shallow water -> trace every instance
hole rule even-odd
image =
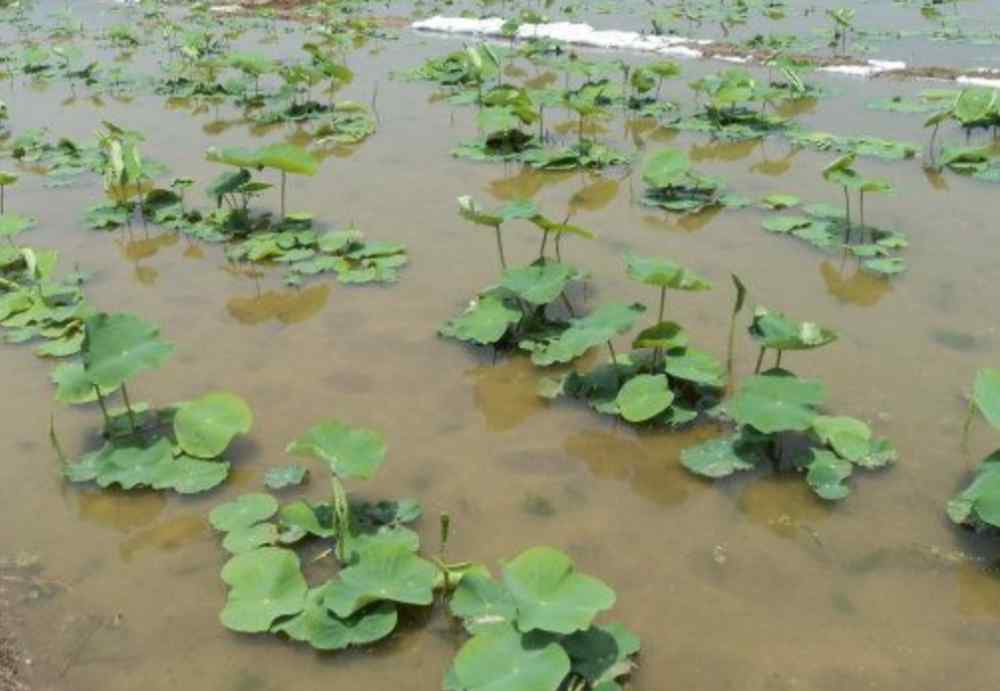
[[[351,490],[372,497],[415,496],[426,506],[420,535],[433,545],[439,511],[452,513],[451,556],[494,564],[534,544],[558,545],[619,592],[614,616],[640,633],[644,648],[632,688],[760,691],[889,689],[974,691],[1000,684],[1000,583],[995,568],[1000,546],[955,530],[942,508],[997,439],[983,424],[975,428],[968,456],[959,450],[965,392],[978,368],[997,364],[1000,350],[995,292],[1000,276],[996,186],[946,173],[941,179],[925,176],[918,161],[859,161],[861,173],[889,177],[898,193],[869,202],[869,220],[910,234],[906,273],[888,282],[858,271],[856,263],[759,230],[761,211],[733,210],[679,220],[633,203],[643,187],[639,176],[531,173],[515,165],[465,163],[448,155],[457,141],[475,135],[473,110],[438,103],[429,84],[391,79],[389,74],[460,46],[460,41],[403,31],[397,41],[373,42],[347,58],[358,77],[337,96],[376,104],[380,129],[368,141],[327,158],[318,175],[289,184],[289,205],[332,225],[356,224],[372,239],[406,242],[412,260],[395,287],[346,287],[324,278],[297,289],[283,286],[279,267],[255,276],[229,267],[220,248],[151,229],[102,234],[83,229],[81,213],[103,195],[95,175],[68,189],[48,190],[39,176],[25,175],[7,197],[11,209],[42,221],[23,241],[61,250],[64,264],[96,271],[86,295],[99,309],[134,311],[159,324],[178,351],[162,370],[140,376],[132,397],[162,404],[218,387],[246,397],[256,414],[253,434],[235,445],[235,474],[220,490],[195,498],[67,485],[47,441],[50,414],[68,453],[93,447],[96,412],[51,402],[50,367],[27,347],[4,345],[0,485],[3,489],[2,552],[35,552],[56,591],[21,606],[38,688],[113,691],[138,688],[255,691],[324,685],[376,689],[436,689],[462,637],[438,607],[430,622],[407,621],[390,640],[363,652],[316,654],[302,645],[229,633],[216,620],[226,594],[217,573],[226,559],[205,517],[216,503],[260,487],[265,468],[288,462],[283,447],[309,424],[329,416],[383,431],[391,452],[379,477]],[[836,327],[842,338],[827,350],[785,358],[786,366],[829,382],[831,409],[865,419],[899,448],[901,463],[885,473],[856,473],[852,497],[833,507],[813,497],[801,479],[751,475],[710,485],[679,466],[680,450],[715,433],[710,427],[684,433],[639,432],[605,421],[577,404],[544,402],[533,393],[541,373],[522,358],[497,358],[435,337],[436,328],[498,274],[492,238],[459,220],[453,199],[464,193],[489,202],[529,196],[554,217],[568,212],[600,238],[563,244],[567,259],[592,270],[593,280],[578,302],[655,300],[623,275],[622,250],[672,257],[715,281],[716,291],[671,299],[667,309],[708,351],[724,353],[730,307],[729,272],[742,276],[755,302]],[[149,95],[65,104],[67,87],[27,88],[21,80],[0,86],[14,132],[45,123],[57,136],[90,137],[103,118],[146,132],[144,152],[202,184],[218,171],[203,158],[206,147],[283,139],[295,128],[251,131],[230,105],[196,115]],[[832,155],[793,150],[782,138],[732,145],[615,119],[601,137],[630,150],[652,151],[667,144],[687,149],[700,170],[727,179],[731,189],[752,199],[779,192],[836,204],[840,198],[819,176]],[[837,94],[797,117],[808,128],[926,142],[921,117],[865,110],[865,101],[941,85],[814,75]],[[537,237],[528,224],[504,231],[508,258],[525,261],[537,251]],[[293,33],[262,49],[285,56],[295,54],[302,35]],[[749,374],[757,352],[741,337],[737,369]],[[155,71],[155,52],[138,51],[133,64],[138,71]],[[687,79],[719,69],[720,63],[688,62]],[[684,82],[665,86],[669,98],[690,99]],[[97,5],[83,11],[89,22],[112,22]],[[957,49],[946,64],[980,65]],[[988,10],[989,2],[958,3],[961,12]],[[314,477],[309,493],[322,496],[324,483]]]

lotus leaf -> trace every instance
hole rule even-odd
[[[972,483],[948,503],[947,512],[953,522],[979,528],[985,525],[1000,529],[1000,450],[986,458],[977,468],[975,477]]]
[[[211,525],[219,531],[230,532],[253,526],[269,519],[278,511],[278,503],[271,495],[260,493],[243,494],[235,500],[218,506],[210,513],[209,518]]]
[[[687,348],[683,352],[677,353],[668,352],[664,365],[665,372],[672,377],[706,386],[717,387],[723,385],[724,366],[712,355],[703,351]]]
[[[642,173],[643,181],[649,186],[658,189],[684,185],[687,180],[687,175],[691,168],[690,161],[686,153],[677,149],[664,149],[651,156],[644,165]]]
[[[601,684],[612,684],[617,678],[628,675],[635,666],[629,658],[640,651],[640,638],[620,624],[614,623],[605,626],[593,626],[587,630],[574,633],[561,642],[569,655],[572,665],[572,671],[586,679],[594,689],[603,688]]]
[[[764,434],[785,431],[804,431],[810,428],[818,414],[815,407],[823,403],[826,397],[826,388],[821,381],[800,379],[787,373],[773,372],[755,376],[744,379],[735,395],[725,406],[726,411],[737,423],[749,425]]]
[[[387,601],[416,605],[429,605],[433,599],[433,588],[440,571],[434,564],[417,556],[404,545],[375,540],[356,552],[356,561],[341,570],[337,578],[326,586],[323,603],[339,617],[349,617],[362,608],[374,602]]]
[[[12,238],[35,225],[34,219],[29,218],[13,214],[0,214],[0,237],[7,238]]]
[[[559,644],[538,636],[524,636],[509,625],[497,625],[479,632],[463,645],[456,656],[452,673],[458,689],[469,691],[556,691],[570,671],[571,665],[569,656]]]
[[[630,379],[617,394],[616,403],[622,417],[626,420],[634,423],[646,421],[658,415],[669,408],[674,399],[674,393],[670,390],[666,375],[653,375],[643,374]]]
[[[173,351],[173,345],[160,340],[158,327],[133,315],[125,313],[111,314],[101,313],[88,318],[85,323],[85,335],[82,347],[83,364],[92,383],[102,388],[116,388],[140,370],[158,368]]]
[[[628,252],[625,256],[628,275],[632,278],[648,285],[686,291],[700,291],[712,289],[712,284],[697,274],[668,259],[641,257]]]
[[[448,321],[440,328],[439,334],[460,340],[485,345],[489,345],[499,342],[505,335],[510,327],[520,321],[523,315],[520,310],[510,307],[499,294],[485,294],[473,302],[462,315]]]
[[[781,350],[804,350],[820,347],[836,340],[836,333],[813,322],[797,322],[778,312],[757,306],[749,332],[763,347]]]
[[[209,459],[219,457],[229,445],[236,435],[249,433],[252,422],[252,412],[244,401],[239,397],[226,392],[210,392],[195,400],[181,404],[174,418],[173,425],[178,445],[186,453],[196,458]]]
[[[499,623],[512,623],[516,616],[516,606],[510,593],[501,585],[492,579],[488,571],[483,566],[466,572],[462,577],[449,602],[450,611],[455,616],[462,619],[466,629],[473,633],[489,628]]]
[[[334,420],[328,420],[313,426],[286,448],[288,453],[300,456],[311,456],[327,462],[332,472],[337,476],[343,478],[370,479],[375,473],[384,460],[386,451],[385,443],[377,432],[363,428],[352,428],[341,422]]]
[[[1000,429],[1000,370],[985,368],[978,371],[974,383],[973,400],[980,411],[993,427]]]
[[[824,444],[829,444],[839,456],[853,463],[858,462],[865,458],[870,452],[872,433],[867,424],[854,418],[844,417],[818,416],[813,422],[813,430]]]
[[[728,476],[736,472],[750,470],[754,468],[758,459],[741,446],[739,437],[710,440],[683,450],[681,456],[681,462],[689,470],[699,475],[715,479]]]
[[[255,525],[236,529],[226,535],[223,541],[223,548],[232,554],[239,554],[259,548],[266,545],[274,545],[278,540],[278,530],[276,526],[270,523],[260,523]]]
[[[514,601],[517,612],[517,628],[524,633],[538,630],[556,633],[569,634],[589,627],[597,613],[610,608],[615,602],[615,592],[599,579],[577,572],[572,560],[562,552],[549,547],[534,547],[503,565],[503,580]]]
[[[577,277],[579,273],[574,267],[556,262],[545,262],[506,270],[503,275],[501,286],[527,302],[536,305],[545,305],[553,301],[561,295],[570,281]]]
[[[847,496],[851,490],[843,483],[852,473],[852,467],[851,463],[826,450],[812,449],[812,460],[807,466],[806,481],[817,495],[826,500],[838,500]]]
[[[79,404],[91,402],[97,400],[97,393],[85,371],[83,364],[79,362],[63,363],[51,373],[52,382],[57,385],[56,400],[70,404]],[[101,395],[106,396],[114,392],[118,387],[101,388]]]
[[[395,629],[398,619],[396,608],[391,602],[380,602],[345,619],[333,616],[323,603],[324,587],[311,589],[308,593],[304,611],[292,618],[273,627],[272,631],[285,633],[292,639],[308,643],[314,648],[320,650],[338,650],[370,643],[386,637]]]
[[[308,471],[303,467],[292,464],[283,466],[270,468],[265,474],[264,479],[265,485],[270,488],[277,490],[299,485],[304,481]]]
[[[964,125],[970,125],[985,120],[996,111],[998,96],[997,90],[983,87],[970,87],[962,90],[955,102],[953,112],[956,118]]]
[[[676,348],[685,348],[688,343],[687,334],[680,325],[675,322],[664,321],[659,323],[640,332],[633,342],[633,348],[659,348],[667,351]]]
[[[152,484],[154,489],[172,489],[182,494],[198,493],[212,488],[223,482],[228,475],[230,468],[228,463],[206,461],[181,455],[168,462],[161,463],[157,468]]]
[[[302,574],[298,556],[290,550],[273,547],[263,547],[258,549],[236,555],[228,561],[221,571],[222,580],[230,587],[225,606],[220,615],[220,620],[225,627],[238,632],[254,633],[268,631],[277,618],[298,614],[305,608],[308,587]]]
[[[637,318],[646,308],[640,304],[627,305],[609,304],[600,307],[589,315],[571,320],[568,328],[557,336],[540,341],[530,339],[522,340],[519,346],[532,352],[532,362],[537,365],[544,366],[571,361],[593,347],[604,343],[631,328]]]

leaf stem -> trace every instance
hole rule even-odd
[[[495,226],[495,233],[498,251],[501,267],[503,271],[507,271],[507,266],[503,244],[500,225],[499,224]]]
[[[133,409],[132,409],[128,395],[126,383],[122,382],[121,389],[129,420],[131,432],[134,434],[137,430],[136,422]]]
[[[759,354],[755,368],[754,373],[758,374],[762,365],[764,357],[766,351],[766,347],[761,347],[759,353]]]
[[[96,394],[98,403],[103,415],[105,426],[105,432],[109,437],[111,433],[111,421],[103,395],[102,395],[98,386],[94,383],[93,387]]]

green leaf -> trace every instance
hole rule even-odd
[[[675,394],[670,390],[666,375],[652,375],[644,374],[631,378],[619,391],[616,398],[616,402],[622,417],[626,420],[634,423],[646,421],[661,413],[669,407],[673,401]]]
[[[250,527],[271,518],[278,510],[278,503],[271,495],[260,493],[253,493],[240,496],[236,500],[219,505],[209,514],[209,521],[215,529],[224,532],[230,532]]]
[[[647,159],[642,171],[642,179],[648,186],[659,189],[683,184],[686,180],[691,167],[689,158],[686,153],[678,149],[672,149],[668,148],[657,152]]]
[[[1000,370],[985,368],[978,371],[975,379],[973,393],[973,400],[976,406],[994,428],[1000,429]]]
[[[154,489],[172,489],[182,494],[198,493],[212,488],[222,483],[229,474],[230,464],[216,461],[205,461],[182,455],[159,464],[153,478],[152,485]]]
[[[739,445],[740,437],[735,437],[709,440],[694,446],[684,449],[681,454],[682,465],[696,474],[715,479],[729,476],[736,472],[754,469],[756,459],[751,455],[742,452]]]
[[[97,401],[97,394],[92,383],[87,375],[81,362],[68,362],[60,365],[51,372],[51,378],[57,389],[55,399],[61,402],[69,404],[79,404]],[[101,395],[107,396],[114,392],[118,387],[101,388]]]
[[[629,658],[640,651],[640,638],[617,622],[605,626],[593,626],[587,630],[574,633],[561,642],[570,657],[573,672],[585,678],[594,689],[630,673],[634,666]]]
[[[265,474],[264,479],[265,485],[270,488],[276,490],[299,485],[303,482],[307,474],[308,470],[298,465],[291,464],[283,466],[270,468]]]
[[[253,418],[251,410],[242,398],[228,392],[210,392],[195,400],[181,404],[173,420],[173,426],[178,445],[186,453],[194,457],[204,459],[216,458],[222,454],[236,435],[249,433]]]
[[[664,369],[671,377],[707,386],[718,387],[723,385],[725,369],[721,362],[712,355],[703,351],[688,348],[681,353],[668,353],[665,360]]]
[[[762,227],[766,230],[770,232],[783,234],[812,225],[815,221],[803,216],[789,216],[780,215],[766,217],[762,223]]]
[[[483,566],[464,573],[449,602],[449,609],[454,616],[462,619],[466,629],[473,633],[499,623],[512,623],[516,616],[516,606],[510,593],[500,584],[491,578],[489,573]]]
[[[173,351],[173,345],[159,339],[159,328],[131,314],[123,313],[113,314],[99,313],[85,320],[85,334],[82,350],[83,363],[91,382],[103,388],[116,388],[140,370],[158,368]]]
[[[439,330],[439,334],[463,341],[486,345],[497,343],[504,337],[511,325],[518,323],[523,316],[521,311],[508,306],[502,298],[496,295],[487,294],[474,301],[463,314],[446,322]]]
[[[742,382],[738,391],[725,406],[726,411],[737,423],[748,425],[765,434],[784,431],[804,431],[810,428],[817,415],[815,407],[823,403],[826,397],[826,389],[822,382],[815,380],[804,380],[791,375],[778,373],[750,376]]]
[[[309,643],[314,648],[320,650],[340,650],[348,647],[368,644],[386,637],[395,629],[398,618],[396,608],[392,603],[382,602],[360,611],[345,619],[333,616],[322,602],[326,586],[309,590],[304,611],[287,621],[273,627],[271,631],[286,633],[291,639]]]
[[[512,292],[525,301],[535,305],[548,305],[562,294],[568,283],[579,274],[574,267],[556,262],[546,262],[542,264],[537,264],[505,270],[500,286]]]
[[[849,417],[817,416],[813,422],[813,430],[824,444],[829,444],[839,456],[853,463],[861,461],[870,453],[872,432],[869,426],[862,421]]]
[[[640,304],[627,305],[609,304],[600,307],[585,317],[572,319],[568,328],[559,335],[540,341],[529,339],[522,340],[519,344],[521,348],[532,352],[532,363],[541,366],[568,362],[583,354],[592,347],[603,344],[615,336],[630,329],[638,317],[646,308]]]
[[[750,334],[764,347],[780,350],[803,350],[817,348],[837,340],[837,333],[812,322],[797,322],[778,312],[762,307],[756,307],[752,323],[749,329]]]
[[[577,572],[572,560],[565,554],[551,547],[534,547],[503,565],[503,580],[515,603],[518,629],[524,632],[536,630],[567,634],[589,627],[597,613],[612,607],[616,599],[614,591],[599,579]]]
[[[286,450],[290,454],[301,456],[311,456],[327,462],[332,472],[341,478],[370,479],[384,461],[386,449],[383,439],[376,431],[364,428],[355,428],[335,420],[328,420],[313,426],[296,440],[290,443]]]
[[[663,350],[668,350],[687,347],[688,341],[687,334],[681,326],[675,322],[665,321],[659,323],[640,332],[633,342],[633,348],[659,348]]]
[[[843,482],[851,475],[853,467],[851,463],[826,450],[811,449],[813,460],[806,466],[807,470],[806,481],[817,495],[826,500],[837,500],[845,498],[851,490]]]
[[[270,523],[260,523],[252,526],[239,528],[227,533],[223,541],[223,548],[232,554],[241,554],[268,545],[272,545],[278,541],[278,531],[276,526]]]
[[[13,214],[2,214],[0,217],[0,237],[7,238],[12,238],[35,225],[34,219]]]
[[[625,256],[628,276],[648,285],[686,291],[700,291],[712,289],[712,284],[694,272],[681,266],[672,260],[650,257],[641,257],[628,252]]]
[[[225,627],[235,631],[251,633],[268,631],[276,619],[283,616],[299,614],[305,607],[308,587],[302,574],[298,556],[290,550],[272,547],[264,547],[235,556],[226,563],[221,572],[222,579],[230,588],[225,606],[220,615],[220,620]]]
[[[984,87],[972,86],[962,90],[957,99],[953,108],[954,116],[964,125],[972,124],[984,120],[995,111],[997,105],[998,93],[996,89]]]
[[[433,600],[433,589],[439,570],[434,564],[417,556],[404,545],[376,540],[368,543],[358,551],[356,561],[340,571],[338,578],[327,585],[323,603],[339,617],[348,617],[372,602],[387,601],[416,605],[429,605]]]
[[[560,645],[547,639],[538,640],[537,636],[524,636],[508,625],[497,625],[481,632],[474,636],[462,646],[455,658],[453,672],[460,688],[466,691],[556,691],[570,671],[571,665],[569,657]]]
[[[766,206],[772,209],[778,210],[786,208],[798,206],[801,202],[800,198],[794,195],[786,194],[772,194],[762,198],[762,203]]]
[[[981,463],[976,471],[976,475],[972,483],[948,503],[947,512],[953,522],[979,528],[981,523],[1000,529],[1000,452],[994,452]]]

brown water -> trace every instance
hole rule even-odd
[[[133,397],[161,405],[217,387],[245,396],[256,413],[253,434],[235,446],[235,475],[218,491],[194,498],[69,486],[46,441],[51,413],[66,451],[75,454],[95,445],[96,411],[64,408],[51,401],[50,367],[26,347],[2,346],[1,551],[35,553],[54,591],[20,606],[37,688],[94,691],[193,689],[257,691],[297,688],[436,689],[462,638],[439,607],[428,621],[407,621],[389,641],[363,652],[323,654],[275,638],[233,635],[216,620],[226,594],[217,573],[226,558],[205,519],[213,505],[260,486],[265,468],[286,463],[283,447],[308,425],[329,416],[383,431],[391,452],[379,478],[351,489],[372,497],[417,496],[426,506],[421,535],[433,544],[437,512],[450,511],[454,521],[451,556],[494,564],[534,544],[557,545],[619,592],[614,616],[639,632],[644,645],[634,689],[738,691],[980,690],[1000,684],[1000,580],[992,568],[1000,547],[954,529],[943,506],[997,439],[982,425],[974,431],[969,456],[959,449],[964,394],[977,369],[1000,360],[996,291],[1000,276],[997,187],[952,175],[929,179],[916,162],[861,161],[861,172],[888,176],[899,192],[868,204],[869,221],[909,233],[908,272],[890,283],[860,273],[854,263],[760,231],[761,213],[752,209],[677,220],[636,205],[640,177],[530,173],[517,167],[455,161],[447,152],[459,139],[474,135],[473,111],[433,102],[431,86],[388,79],[388,72],[454,48],[458,42],[403,33],[401,40],[354,52],[348,61],[359,77],[340,96],[370,102],[377,81],[378,133],[362,145],[326,159],[319,175],[290,184],[289,204],[331,224],[356,223],[370,238],[406,242],[412,259],[396,287],[342,287],[329,279],[287,289],[277,269],[253,276],[228,267],[221,248],[154,231],[100,234],[82,228],[82,212],[102,196],[98,179],[66,190],[49,190],[28,174],[8,197],[11,210],[42,219],[24,241],[61,250],[64,264],[97,271],[87,297],[103,311],[134,311],[160,324],[178,350],[165,367],[136,381]],[[811,496],[801,479],[755,474],[713,484],[695,478],[678,465],[681,449],[716,432],[709,428],[686,433],[637,432],[569,403],[547,404],[533,394],[540,373],[521,357],[499,359],[435,337],[435,329],[498,273],[492,238],[459,220],[453,199],[465,193],[489,202],[529,196],[554,217],[570,211],[600,239],[563,244],[568,259],[593,271],[585,304],[656,298],[624,277],[622,251],[670,256],[713,279],[716,291],[672,299],[667,310],[706,348],[723,354],[731,302],[729,272],[742,276],[755,302],[836,327],[842,338],[825,351],[786,358],[788,367],[829,382],[831,409],[868,420],[898,446],[902,461],[888,472],[856,474],[852,497],[832,507]],[[67,90],[55,82],[45,90],[4,85],[14,132],[43,123],[60,136],[89,137],[103,118],[146,132],[146,153],[202,184],[218,171],[202,155],[209,145],[245,145],[255,138],[233,110],[195,115],[163,106],[160,96],[60,106]],[[726,145],[641,124],[628,129],[616,119],[603,137],[624,147],[682,146],[704,172],[725,177],[733,190],[752,199],[779,192],[838,203],[819,175],[831,156],[793,150],[782,140]],[[799,117],[806,125],[843,134],[874,134],[923,142],[922,117],[867,112],[863,102],[879,96],[914,93],[929,84],[816,78],[842,92]],[[528,260],[538,249],[532,228],[513,224],[505,235],[508,259]],[[748,374],[755,356],[748,338],[739,338],[738,368]],[[719,66],[687,62],[688,78]],[[292,134],[293,128],[268,131],[261,142]],[[675,84],[667,96],[688,99],[685,85]],[[308,492],[325,492],[317,474]]]

